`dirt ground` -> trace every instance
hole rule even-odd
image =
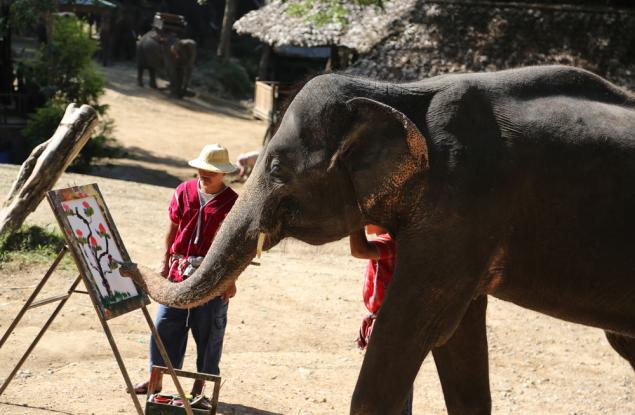
[[[238,280],[238,294],[231,302],[221,369],[223,381],[219,414],[291,415],[348,413],[348,404],[363,356],[352,342],[365,311],[360,297],[364,262],[350,258],[346,239],[321,247],[313,247],[294,241],[285,241],[263,256],[261,267],[249,267]],[[104,165],[92,176],[65,174],[57,186],[98,183],[133,261],[153,266],[158,258],[167,220],[166,207],[174,185],[193,174],[186,164],[206,142],[225,143],[232,156],[258,147],[266,125],[253,119],[240,107],[219,101],[211,105],[195,99],[171,101],[163,93],[136,87],[133,67],[117,66],[107,69],[108,87],[104,102],[110,104],[110,115],[116,122],[115,136],[128,152],[128,157]],[[492,397],[495,414],[635,414],[635,376],[630,366],[611,349],[601,331],[552,319],[491,298],[488,313],[488,330]],[[74,294],[0,400],[0,414],[135,414],[135,410],[105,336],[87,296]],[[0,267],[0,333],[4,331],[48,266],[40,263],[11,264]],[[110,325],[134,383],[146,375],[149,331],[139,310],[110,321]],[[30,311],[0,353],[0,379],[6,377],[55,306],[48,305]],[[446,414],[432,358],[426,359],[415,384],[414,413]],[[41,297],[66,291],[77,273],[70,260],[54,274]],[[0,165],[0,194],[7,193],[18,167]],[[44,202],[28,222],[54,226],[55,220]],[[195,370],[195,352],[190,340],[184,369]]]

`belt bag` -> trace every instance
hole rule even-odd
[[[199,256],[189,256],[175,255],[171,257],[170,271],[169,275],[176,281],[180,281],[186,279],[194,273],[196,269],[200,266],[204,258],[205,257]]]

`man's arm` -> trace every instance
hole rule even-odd
[[[364,228],[360,230],[351,234],[349,238],[351,254],[353,257],[363,259],[376,259],[380,257],[379,251],[374,243],[369,241],[366,236]]]
[[[162,276],[167,278],[169,271],[169,267],[170,249],[175,239],[178,228],[178,224],[170,221],[166,234],[165,239],[164,252],[160,267],[160,273]]]

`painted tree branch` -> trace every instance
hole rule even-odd
[[[91,107],[85,104],[78,108],[74,104],[70,104],[67,108],[63,118],[54,134],[49,140],[35,148],[29,157],[22,166],[17,178],[3,205],[0,215],[0,235],[12,232],[20,227],[28,215],[35,210],[46,194],[55,184],[64,171],[74,159],[89,139],[98,121],[96,111]]]

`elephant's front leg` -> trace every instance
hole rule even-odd
[[[430,238],[425,241],[397,239],[397,263],[394,276],[376,322],[362,366],[351,404],[351,415],[384,415],[399,414],[409,391],[422,363],[429,351],[446,343],[460,323],[474,296],[477,288],[480,262],[464,244],[451,237],[451,232]]]
[[[433,349],[432,351],[440,379],[448,412],[449,415],[489,415],[491,411],[491,398],[489,382],[488,353],[486,331],[486,318],[487,296],[483,295],[475,299],[470,305],[461,322],[450,339],[444,344]]]

